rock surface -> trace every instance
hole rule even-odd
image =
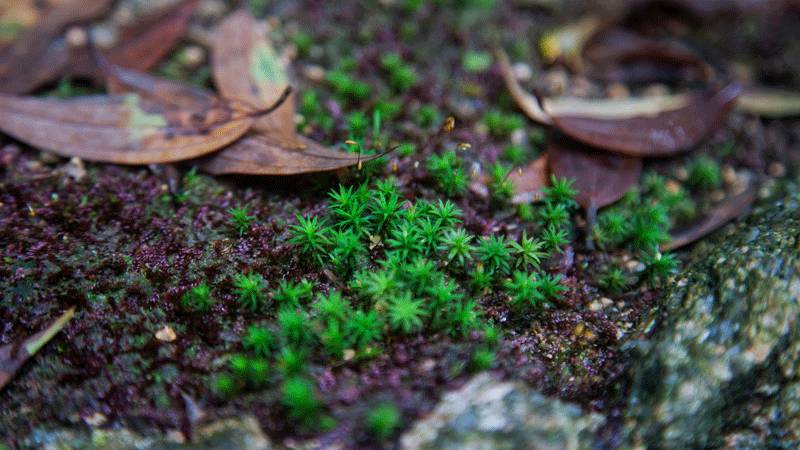
[[[632,381],[626,427],[631,446],[667,448],[800,448],[800,377],[797,370],[800,357],[800,256],[798,252],[800,233],[800,211],[797,199],[793,197],[757,209],[749,218],[696,248],[692,259],[664,298],[659,313],[646,327],[654,331],[650,339],[635,343],[631,375]]]
[[[188,443],[180,432],[168,433],[162,437],[145,437],[124,428],[105,430],[95,429],[89,434],[71,430],[57,431],[37,431],[24,443],[25,447],[41,448],[49,450],[71,449],[76,448],[98,450],[165,450],[169,449],[238,450],[265,450],[273,448],[254,418],[245,416],[237,419],[225,419],[200,428],[194,434],[192,442]]]
[[[533,450],[540,449],[572,449],[591,448],[593,440],[593,430],[603,421],[597,414],[584,414],[578,406],[545,397],[519,382],[500,382],[488,374],[477,376],[459,390],[446,394],[435,410],[401,437],[401,449],[487,449],[496,450],[525,448]]]

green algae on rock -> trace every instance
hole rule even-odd
[[[797,245],[800,232],[800,208],[795,197],[758,208],[747,220],[695,249],[692,262],[664,298],[656,317],[645,325],[647,330],[656,330],[649,340],[635,343],[632,367],[632,382],[626,425],[631,444],[672,448],[706,448],[723,446],[796,448],[800,443],[799,377],[797,366],[800,359],[800,258]]]

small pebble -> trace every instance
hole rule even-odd
[[[315,82],[320,82],[324,81],[326,73],[324,68],[320,66],[316,65],[310,65],[305,67],[303,71],[304,77],[310,81]]]
[[[68,29],[65,36],[65,39],[68,45],[73,48],[80,48],[84,47],[87,43],[88,39],[88,35],[85,29],[81,27],[73,26]]]
[[[190,45],[183,51],[182,56],[182,61],[185,66],[192,67],[196,67],[200,65],[205,61],[206,55],[206,51],[202,47],[195,45]]]
[[[529,80],[533,76],[533,72],[529,64],[519,62],[512,65],[512,70],[516,79],[520,81],[525,81]]]
[[[611,83],[606,90],[607,96],[612,99],[624,99],[630,97],[630,92],[628,88],[624,84],[620,83]]]
[[[512,132],[510,137],[512,144],[517,145],[523,145],[526,139],[526,134],[524,130],[522,129],[517,129]]]
[[[96,412],[91,415],[83,418],[84,422],[91,427],[97,427],[101,426],[107,422],[107,418],[104,414],[99,412]]]
[[[783,177],[786,173],[786,167],[782,164],[778,162],[773,162],[768,165],[767,172],[770,176],[778,178]]]
[[[602,310],[603,308],[603,304],[598,301],[593,301],[589,306],[590,311],[596,312]]]
[[[606,297],[604,297],[600,299],[600,301],[604,307],[607,307],[612,305],[613,303],[614,302],[610,299]]]
[[[175,341],[177,337],[176,334],[172,328],[168,326],[165,326],[157,332],[155,336],[157,340],[165,342],[171,342]]]

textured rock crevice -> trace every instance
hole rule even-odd
[[[633,343],[631,378],[632,382],[626,427],[632,446],[679,448],[773,446],[796,448],[800,443],[797,383],[800,299],[800,257],[797,252],[800,232],[800,212],[796,198],[792,197],[757,209],[750,217],[694,250],[691,261],[665,297],[658,313],[645,328],[655,330],[649,339]]]

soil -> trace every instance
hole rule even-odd
[[[353,447],[375,448],[362,423],[367,409],[383,401],[393,401],[401,410],[405,427],[431,410],[442,393],[463,384],[471,376],[468,363],[481,338],[477,334],[461,339],[438,334],[388,339],[377,357],[328,364],[313,359],[311,372],[326,408],[338,423],[331,432],[304,429],[288,422],[276,387],[222,398],[210,389],[214,375],[225,369],[228,355],[242,351],[240,338],[250,324],[273,321],[275,313],[250,313],[237,307],[231,279],[235,273],[259,272],[273,289],[282,280],[309,279],[320,293],[343,286],[340,279],[304,258],[286,239],[296,213],[325,212],[328,191],[339,182],[356,182],[365,175],[355,170],[299,177],[200,177],[175,189],[192,165],[147,168],[85,163],[85,175],[77,163],[37,151],[2,136],[0,148],[0,345],[15,342],[44,327],[69,306],[78,306],[76,315],[57,338],[33,357],[4,390],[0,402],[0,427],[6,443],[13,446],[35,428],[83,427],[99,413],[109,421],[146,431],[180,430],[191,436],[193,411],[199,404],[209,420],[246,412],[256,416],[269,437],[288,444],[312,437],[324,444],[344,441]],[[464,7],[433,1],[413,12],[393,3],[281,1],[269,9],[274,38],[284,48],[300,29],[314,41],[309,52],[297,54],[293,69],[300,90],[316,89],[335,122],[332,131],[310,125],[305,133],[330,145],[348,138],[342,111],[371,111],[373,99],[352,105],[335,101],[330,86],[310,75],[317,68],[333,69],[344,58],[355,58],[357,75],[379,93],[402,102],[401,112],[383,124],[392,141],[413,143],[419,152],[405,157],[390,155],[377,170],[396,175],[405,198],[440,198],[424,164],[430,154],[466,141],[472,147],[463,153],[466,163],[486,167],[498,158],[512,138],[490,136],[480,119],[491,108],[515,113],[496,66],[479,73],[464,71],[461,61],[466,50],[486,50],[499,43],[542,75],[534,84],[547,93],[556,93],[560,79],[564,92],[603,97],[604,85],[537,62],[537,42],[543,31],[578,18],[581,10],[557,12],[498,1],[494,8]],[[485,317],[500,325],[505,334],[493,371],[511,379],[520,379],[547,394],[575,402],[610,419],[600,434],[606,447],[616,446],[625,396],[625,360],[622,345],[637,332],[637,324],[656,303],[659,292],[639,283],[623,295],[609,296],[597,287],[595,268],[613,256],[584,246],[585,220],[578,213],[571,246],[544,265],[547,272],[563,275],[568,291],[563,301],[534,315],[510,315],[506,295],[491,291],[477,299]],[[726,75],[735,67],[760,83],[800,89],[800,15],[688,18],[683,13],[655,10],[635,16],[634,27],[659,36],[676,35],[690,42]],[[800,141],[800,121],[750,118],[737,113],[697,152],[708,154],[735,173],[767,184],[781,176],[793,176],[798,154],[787,151]],[[509,208],[472,193],[453,199],[464,212],[465,229],[479,235],[498,234],[516,238],[529,226]],[[414,65],[422,81],[404,95],[392,94],[379,63],[381,55],[394,50]],[[457,119],[455,132],[435,138],[438,124],[425,128],[415,123],[413,113],[423,103]],[[217,300],[210,313],[194,313],[181,305],[180,296],[204,279]],[[247,203],[258,220],[241,238],[229,225],[227,209]],[[647,162],[647,167],[680,180],[685,157]],[[157,341],[155,333],[168,324],[178,336],[174,342]],[[532,161],[541,149],[530,146],[525,158]],[[631,92],[644,92],[653,86],[628,86]],[[713,202],[697,197],[701,211]],[[729,152],[720,150],[728,141],[736,144]],[[527,134],[534,134],[535,127],[526,122]],[[695,86],[678,82],[677,90]]]

